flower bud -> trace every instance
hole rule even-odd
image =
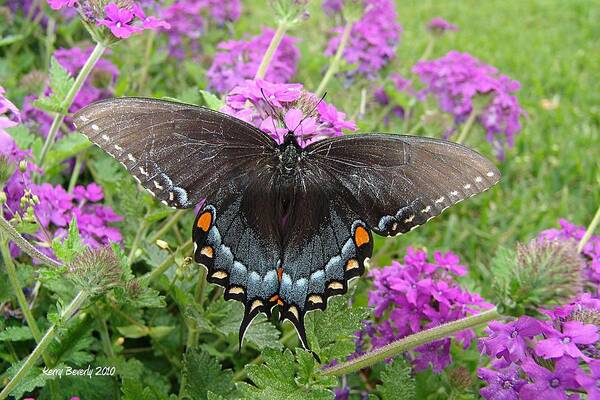
[[[468,388],[473,384],[473,380],[471,374],[467,368],[459,366],[450,370],[448,373],[448,378],[452,387],[458,389],[459,391],[463,391]]]
[[[68,275],[70,279],[79,289],[86,290],[93,295],[101,294],[121,283],[121,278],[123,271],[121,265],[121,261],[110,246],[106,246],[96,249],[89,248],[77,256],[72,262],[68,264]]]
[[[25,160],[21,160],[19,163],[19,171],[22,173],[26,172],[27,168],[27,161]]]
[[[491,271],[494,277],[493,287],[500,312],[508,315],[519,316],[524,314],[536,316],[538,308],[549,308],[550,306],[564,303],[582,291],[582,260],[576,249],[576,243],[571,241],[559,241],[535,240],[526,245],[518,244],[516,250],[501,250],[493,260]]]
[[[7,196],[5,192],[4,191],[0,191],[0,206],[4,204],[7,200]]]
[[[289,24],[294,24],[300,22],[308,17],[307,7],[308,1],[306,0],[270,0],[271,6],[277,16],[277,19],[281,22],[286,22]]]
[[[170,249],[169,248],[169,244],[165,241],[158,239],[155,243],[158,247],[164,250]]]

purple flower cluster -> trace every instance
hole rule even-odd
[[[34,208],[36,217],[41,227],[36,236],[39,246],[44,249],[51,243],[53,239],[65,237],[71,220],[73,216],[77,221],[81,236],[84,242],[93,248],[97,248],[110,242],[120,242],[122,237],[118,228],[108,225],[115,222],[119,222],[124,219],[115,213],[112,209],[99,203],[104,197],[102,188],[94,183],[84,186],[75,186],[73,193],[69,193],[60,185],[53,186],[48,183],[34,185],[31,189],[33,194],[38,195],[40,202]]]
[[[248,40],[231,40],[220,43],[212,65],[207,72],[211,89],[220,93],[225,93],[249,79],[253,79],[257,71],[261,61],[274,35],[274,31],[270,29],[263,29],[262,33]],[[272,59],[266,72],[265,80],[275,83],[288,83],[295,73],[300,56],[300,52],[295,44],[297,39],[288,36],[284,36]]]
[[[397,16],[394,0],[364,0],[364,12],[361,18],[352,27],[349,41],[344,51],[343,55],[347,63],[357,66],[351,74],[361,74],[369,78],[374,78],[381,69],[388,64],[390,60],[394,58],[402,30],[401,25],[396,22]],[[335,36],[329,41],[325,54],[330,56],[335,54],[340,43],[343,26],[332,29]],[[329,2],[326,9],[335,10],[340,7],[338,3]]]
[[[585,264],[583,270],[586,278],[589,284],[589,290],[596,296],[600,296],[600,236],[596,235],[592,235],[583,248],[581,254],[583,255]],[[559,220],[560,229],[549,229],[541,232],[538,236],[538,240],[546,240],[553,241],[557,240],[564,241],[572,241],[575,246],[583,237],[586,229],[575,225],[564,219]]]
[[[488,337],[480,340],[480,347],[493,361],[493,369],[480,368],[478,372],[479,377],[488,384],[480,393],[486,399],[521,399],[530,400],[542,398],[555,399],[566,399],[577,398],[576,391],[586,391],[591,399],[600,397],[600,387],[596,384],[600,378],[600,336],[597,331],[600,320],[600,300],[588,294],[582,294],[571,304],[544,311],[551,319],[544,321],[525,316],[507,323],[495,322],[490,323],[486,331]],[[591,371],[591,377],[586,371]]]
[[[427,26],[427,30],[432,33],[436,35],[441,35],[447,31],[458,31],[458,27],[439,17],[437,17],[430,20]]]
[[[147,16],[141,6],[136,2],[131,1],[127,2],[122,2],[116,1],[110,2],[102,7],[102,3],[98,4],[98,2],[73,0],[46,0],[51,8],[55,10],[79,7],[81,14],[88,22],[93,23],[97,26],[106,26],[114,37],[121,39],[129,38],[132,34],[146,30],[169,29],[170,25],[166,22],[152,16]]]
[[[208,13],[213,20],[219,25],[223,25],[229,21],[236,21],[239,17],[241,13],[241,5],[239,0],[181,0],[175,2],[161,11],[161,15],[172,27],[169,32],[169,52],[171,56],[178,58],[182,58],[186,57],[186,48],[188,48],[194,53],[199,53],[200,49],[199,38],[203,35],[205,28],[205,19],[201,13]]]
[[[109,224],[122,221],[122,217],[118,215],[110,208],[98,203],[103,199],[104,195],[101,187],[94,183],[84,186],[75,186],[73,193],[69,193],[60,185],[54,186],[48,183],[37,185],[32,182],[32,174],[41,172],[39,168],[31,162],[27,162],[26,168],[19,168],[19,164],[30,156],[31,151],[23,151],[19,149],[11,136],[5,131],[0,128],[0,154],[14,167],[14,171],[2,188],[6,195],[7,200],[3,207],[3,211],[9,218],[17,214],[23,214],[21,199],[30,191],[31,195],[37,196],[39,200],[34,207],[34,214],[41,228],[33,235],[36,246],[45,253],[51,256],[51,245],[54,238],[61,238],[65,236],[70,222],[74,217],[77,221],[83,241],[93,247],[99,247],[110,242],[120,242],[122,238],[119,230]],[[19,110],[8,100],[4,96],[4,89],[0,86],[0,124],[5,120],[10,121],[10,125],[4,124],[0,126],[11,127],[16,125],[19,121]]]
[[[519,82],[504,75],[499,75],[497,69],[480,61],[469,54],[451,51],[445,56],[435,60],[418,62],[412,70],[427,86],[422,94],[430,94],[436,97],[442,110],[452,114],[457,124],[463,123],[476,108],[478,113],[478,120],[487,133],[487,140],[494,145],[499,157],[503,158],[503,147],[506,142],[510,148],[514,145],[514,136],[521,130],[520,119],[523,113],[517,98],[513,94],[521,88]]]
[[[356,130],[355,122],[346,120],[345,114],[339,111],[332,105],[318,99],[314,94],[303,91],[302,84],[283,84],[272,83],[262,80],[247,80],[242,84],[233,88],[227,96],[225,105],[221,111],[253,124],[275,139],[278,143],[282,143],[285,136],[289,130],[293,131],[302,147],[316,141],[327,137],[340,136],[343,130]]]
[[[118,76],[118,68],[108,60],[100,59],[97,63],[90,77],[86,80],[69,109],[71,113],[76,111],[86,105],[98,100],[113,96],[113,87]],[[58,62],[71,76],[75,76],[83,66],[93,50],[91,47],[84,49],[76,47],[69,49],[58,49],[54,54]],[[52,121],[52,117],[44,112],[33,106],[34,96],[26,96],[23,107],[23,119],[26,124],[35,128],[43,137],[47,136]],[[71,120],[68,116],[65,120],[68,126],[73,130]],[[48,95],[52,92],[48,85],[44,91],[44,95]]]
[[[357,341],[358,354],[364,352],[369,343],[372,348],[381,347],[393,341],[424,330],[477,313],[492,306],[478,295],[462,289],[453,279],[466,274],[466,267],[460,264],[460,258],[451,252],[444,253],[434,252],[432,263],[429,261],[427,251],[408,249],[403,264],[395,261],[389,266],[374,270],[369,274],[374,278],[373,289],[369,294],[369,305],[374,307],[375,322],[366,324]],[[451,363],[450,347],[451,339],[447,338],[416,347],[413,365],[417,371],[427,369],[431,365],[435,372],[440,372]],[[465,348],[469,347],[475,335],[471,329],[456,333],[455,337]]]

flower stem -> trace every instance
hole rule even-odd
[[[316,97],[320,98],[324,92],[330,79],[331,79],[338,70],[342,55],[345,48],[349,40],[350,35],[353,24],[352,20],[348,20],[345,25],[342,34],[339,45],[333,58],[328,68],[315,93]]]
[[[433,35],[430,35],[430,37],[427,45],[423,53],[419,59],[419,61],[428,59],[431,55],[432,54],[435,42],[435,39]]]
[[[457,140],[456,139],[456,143],[463,144],[474,123],[479,115],[479,112],[474,106],[468,118],[465,123]]]
[[[28,304],[27,300],[22,290],[13,261],[10,255],[10,251],[8,245],[8,241],[5,236],[0,233],[0,240],[1,246],[0,251],[2,254],[8,277],[13,290],[15,293],[19,306],[22,311],[28,326],[36,342],[39,343],[41,339],[41,334],[40,330]],[[51,359],[47,354],[42,354],[45,364],[50,367],[52,363]]]
[[[19,234],[16,230],[4,217],[0,215],[0,230],[2,230],[7,234],[10,239],[16,243],[18,247],[33,258],[37,259],[49,266],[57,268],[62,267],[62,264],[50,258],[38,250],[34,247],[24,238]]]
[[[40,340],[38,344],[25,360],[17,372],[0,393],[0,400],[6,399],[13,390],[28,374],[36,362],[53,340],[55,338],[58,327],[56,324],[52,324]],[[88,297],[88,294],[84,291],[80,291],[71,302],[64,308],[60,314],[60,320],[65,322],[75,315]]]
[[[286,20],[280,21],[276,31],[265,53],[257,71],[254,79],[264,79],[266,72],[275,52],[282,40],[285,33],[289,26]]]
[[[61,108],[62,112],[56,114],[53,121],[49,132],[36,165],[42,166],[49,150],[53,144],[57,133],[66,115],[76,96],[79,92],[83,84],[102,55],[106,48],[103,44],[97,43],[94,49],[80,71],[70,89],[61,103]]]
[[[136,233],[135,237],[128,255],[127,262],[128,265],[132,265],[133,262],[135,257],[135,253],[141,241],[143,234],[146,229],[147,225],[145,222],[142,222]]]
[[[489,322],[500,317],[496,307],[481,313],[450,322],[406,337],[390,343],[387,345],[367,353],[350,361],[322,370],[323,375],[339,376],[358,371],[363,368],[371,366],[377,363],[423,344],[438,340],[463,330],[472,328],[478,325]]]
[[[75,164],[73,168],[68,187],[68,193],[72,193],[80,174],[84,156],[82,155],[84,154],[80,154],[78,155],[77,155]]]
[[[168,220],[160,227],[158,231],[151,236],[148,240],[149,243],[153,243],[159,239],[177,223],[185,214],[187,210],[178,210],[170,216]]]
[[[157,267],[143,277],[147,282],[151,282],[156,279],[166,271],[172,264],[178,252],[184,253],[188,251],[192,248],[192,240],[189,240],[184,244],[177,249],[179,250],[174,252]]]
[[[600,222],[600,205],[595,214],[584,235],[580,241],[577,247],[577,251],[580,252],[582,251],[585,245],[591,237],[593,233],[597,227]]]

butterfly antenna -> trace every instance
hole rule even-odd
[[[265,94],[263,89],[261,88],[260,90],[263,98],[269,107],[271,111],[272,115],[271,116],[274,132],[272,133],[277,134],[277,129],[275,123],[275,115],[285,126],[285,123],[281,114],[277,112],[272,104],[267,98]]]
[[[327,94],[327,92],[325,92],[321,97],[317,103],[315,105],[310,111],[311,112],[306,113],[304,117],[297,125],[292,132],[296,132],[295,131],[302,123],[307,118],[313,114],[320,104],[325,98]]]

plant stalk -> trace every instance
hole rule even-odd
[[[191,239],[181,246],[166,259],[156,268],[150,272],[143,276],[142,280],[143,279],[147,280],[147,282],[152,282],[163,274],[167,269],[171,267],[178,252],[184,253],[188,251],[192,248],[193,244]]]
[[[63,122],[68,110],[72,104],[74,99],[79,92],[85,81],[104,52],[106,48],[103,44],[97,43],[94,49],[77,76],[73,84],[67,93],[61,104],[61,108],[62,112],[56,114],[53,120],[51,127],[36,164],[42,166],[49,150],[53,144],[59,129]]]
[[[260,79],[264,79],[267,70],[273,57],[275,52],[280,44],[283,37],[289,26],[288,22],[284,20],[280,21],[276,31],[265,53],[257,71],[255,76],[255,80]]]
[[[53,324],[45,333],[37,345],[23,363],[13,378],[8,383],[0,393],[0,400],[6,399],[17,385],[26,377],[39,358],[47,348],[55,337],[58,328],[57,324]],[[88,298],[88,294],[84,291],[80,291],[71,302],[62,311],[60,315],[60,320],[66,322],[77,313],[79,309]]]
[[[322,96],[330,80],[337,72],[344,51],[349,39],[353,24],[352,20],[348,20],[345,25],[342,34],[339,45],[333,58],[324,76],[315,92],[315,95],[318,99]]]
[[[578,244],[577,249],[578,253],[582,251],[585,245],[589,240],[600,222],[600,205],[595,214],[584,235]]]
[[[479,110],[477,110],[474,106],[467,120],[464,125],[458,138],[455,143],[463,144],[474,123],[479,115]]]
[[[4,217],[0,215],[0,229],[4,231],[8,236],[11,240],[15,242],[19,248],[30,256],[39,260],[51,267],[57,268],[62,267],[62,264],[50,258],[38,250],[34,247],[16,231],[16,230]]]
[[[348,374],[373,365],[386,359],[400,354],[405,351],[410,350],[420,345],[444,338],[450,335],[491,321],[497,319],[502,316],[498,312],[496,307],[481,313],[450,322],[406,337],[390,343],[387,345],[367,353],[350,361],[342,363],[327,369],[323,369],[322,374],[328,376],[338,376]]]
[[[149,243],[155,243],[159,239],[177,223],[185,214],[187,210],[178,210],[168,218],[168,219],[148,240]]]

